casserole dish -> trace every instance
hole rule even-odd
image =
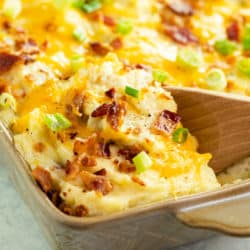
[[[169,19],[162,12],[168,10],[177,17],[176,22],[179,22],[179,16],[193,16],[193,9],[189,7],[179,10],[178,5],[161,6],[156,16],[156,24],[163,28],[162,32],[171,40],[176,40],[181,35],[180,45],[171,46],[172,50],[168,57],[162,57],[162,53],[169,45],[161,33],[157,34],[159,41],[166,46],[157,50],[157,56],[153,53],[148,57],[148,46],[132,47],[145,40],[145,34],[150,44],[155,33],[155,25],[148,34],[148,22],[144,22],[145,29],[139,30],[128,21],[120,19],[120,12],[112,19],[114,12],[112,6],[104,4],[111,16],[105,16],[95,10],[102,11],[102,1],[92,1],[94,5],[89,6],[89,1],[81,1],[77,10],[61,11],[60,7],[44,4],[33,7],[36,11],[47,10],[41,19],[35,18],[29,1],[24,1],[23,10],[9,8],[5,6],[5,17],[12,9],[12,18],[20,14],[21,22],[17,17],[17,25],[25,23],[33,39],[28,37],[20,41],[19,36],[26,33],[17,26],[12,28],[10,23],[2,22],[5,29],[3,37],[14,34],[18,36],[10,43],[8,39],[2,39],[7,52],[1,53],[3,83],[2,90],[14,94],[2,93],[1,98],[1,106],[13,106],[13,112],[16,106],[12,96],[19,98],[17,113],[22,115],[12,127],[15,135],[15,146],[21,145],[25,159],[39,172],[43,166],[47,166],[44,161],[39,162],[38,154],[32,154],[34,150],[41,154],[45,146],[41,143],[46,135],[41,133],[37,144],[33,145],[35,141],[33,135],[39,130],[37,125],[41,125],[46,133],[63,144],[64,138],[62,134],[54,134],[58,130],[71,128],[71,122],[57,112],[61,112],[68,117],[73,115],[81,129],[86,121],[89,128],[102,133],[110,141],[97,143],[99,150],[104,144],[113,145],[118,138],[135,145],[141,131],[136,123],[132,130],[119,130],[126,115],[125,101],[129,104],[128,112],[133,119],[127,122],[150,120],[157,117],[156,122],[143,124],[150,132],[153,124],[162,130],[169,128],[160,122],[171,119],[170,129],[181,129],[183,137],[174,140],[174,135],[158,136],[158,130],[151,133],[156,135],[153,145],[145,136],[146,147],[141,149],[133,155],[132,160],[143,152],[147,164],[137,164],[133,160],[132,170],[140,173],[142,167],[145,172],[152,166],[150,150],[157,152],[157,145],[161,145],[157,139],[163,137],[176,149],[189,138],[187,129],[176,126],[180,119],[176,113],[176,108],[171,99],[163,89],[165,83],[171,83],[171,77],[164,71],[158,70],[159,66],[167,71],[169,66],[174,66],[172,74],[184,77],[187,70],[193,73],[190,79],[176,79],[175,84],[182,82],[194,86],[199,83],[208,88],[218,87],[217,81],[219,75],[219,90],[234,91],[242,93],[248,93],[247,85],[235,90],[225,79],[230,76],[230,68],[217,67],[211,69],[210,60],[214,55],[216,60],[225,54],[233,54],[235,59],[238,52],[235,43],[219,40],[214,48],[202,47],[205,56],[202,60],[199,47],[193,51],[193,46],[199,45],[198,38],[184,28],[169,24]],[[1,124],[1,152],[8,152],[2,155],[1,160],[8,168],[14,183],[32,209],[54,249],[99,249],[105,245],[105,249],[144,249],[173,247],[214,234],[207,231],[196,232],[181,225],[172,215],[192,225],[217,228],[230,233],[244,235],[249,233],[248,220],[248,183],[231,186],[220,190],[174,200],[163,201],[130,209],[110,215],[99,215],[104,209],[88,209],[96,217],[76,218],[69,217],[57,210],[39,189],[32,179],[28,165],[14,148],[11,135]],[[65,148],[60,147],[60,154],[64,160],[55,157],[55,162],[49,161],[49,167],[70,174],[74,161],[69,162]],[[84,177],[78,190],[83,197],[88,192],[102,198],[114,187],[106,182],[106,189],[102,193],[94,192],[85,177],[91,175],[83,170]],[[79,84],[84,90],[84,96],[75,94],[71,103],[67,103],[67,94],[71,94],[70,87]],[[248,77],[248,59],[238,61],[238,72]],[[82,18],[89,32],[85,43],[81,32],[75,29]],[[83,158],[75,159],[82,164],[77,171],[84,167],[93,167],[96,161],[82,163]],[[84,141],[77,138],[70,156],[78,155],[75,145],[84,145]],[[166,147],[161,147],[162,155],[154,154],[154,158],[160,160],[167,156]],[[138,21],[144,20],[144,14],[156,10],[149,5],[141,12],[142,16]],[[120,105],[116,104],[112,91],[116,87]],[[37,58],[50,65],[49,69],[36,62]],[[133,133],[133,137],[123,137],[117,132],[128,133]],[[57,150],[61,144],[52,144],[48,149]],[[126,201],[120,192],[118,205]],[[44,42],[40,30],[50,38]],[[209,62],[203,69],[203,61],[206,57]],[[240,209],[242,218],[233,214]],[[191,50],[182,48],[191,42]],[[164,175],[164,181],[169,181],[171,175]],[[139,0],[135,10],[142,10]],[[73,130],[70,139],[74,139],[77,134]],[[33,30],[33,21],[38,21],[36,25],[37,29]],[[45,186],[44,191],[58,191],[49,188]],[[137,11],[130,17],[137,20]],[[171,107],[166,106],[163,100],[168,100]],[[124,187],[130,187],[130,183],[122,183]],[[91,170],[96,175],[101,169]],[[248,26],[246,26],[246,37],[248,41]],[[69,197],[68,193],[61,191],[62,195]],[[91,202],[85,202],[81,205],[89,206]],[[155,198],[159,193],[155,192],[151,197]],[[103,184],[105,177],[98,178]],[[128,75],[126,77],[120,76],[120,72]],[[152,64],[150,69],[143,64]],[[135,38],[131,47],[132,34]],[[40,112],[35,109],[36,105],[40,107]],[[160,59],[162,65],[153,59]],[[229,50],[224,51],[225,43]],[[190,162],[188,168],[195,166]],[[117,10],[123,10],[119,4]],[[77,57],[71,55],[77,51]],[[178,164],[181,169],[185,164]],[[25,22],[31,14],[30,21]],[[32,115],[25,116],[26,111]],[[146,194],[142,199],[150,197]],[[201,36],[206,40],[205,33]],[[53,12],[58,17],[54,19]],[[157,42],[151,46],[157,47]],[[110,152],[105,155],[108,159]],[[94,206],[99,202],[93,201]],[[98,68],[104,60],[102,67]],[[105,201],[110,201],[109,196]],[[203,29],[199,27],[197,32]],[[149,102],[145,97],[149,96]]]
[[[7,167],[12,181],[24,200],[31,209],[45,236],[53,249],[69,250],[88,249],[101,249],[104,245],[106,249],[143,249],[167,249],[199,240],[215,235],[215,232],[207,230],[197,230],[189,228],[178,221],[175,216],[189,225],[216,229],[230,234],[239,235],[250,235],[250,217],[249,213],[250,205],[250,182],[244,182],[226,187],[219,190],[168,201],[162,201],[152,205],[147,205],[136,208],[132,208],[127,211],[105,216],[89,218],[75,218],[64,214],[53,205],[47,197],[38,187],[31,176],[29,168],[27,164],[13,146],[10,134],[1,123],[0,136],[0,151],[5,153],[1,153],[1,165]]]

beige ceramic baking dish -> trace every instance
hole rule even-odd
[[[89,218],[77,218],[66,215],[59,211],[39,188],[33,180],[30,174],[29,168],[27,164],[15,149],[12,142],[11,136],[0,122],[0,150],[1,154],[0,165],[7,167],[12,180],[18,191],[29,206],[53,249],[68,250],[81,250],[85,249],[92,250],[103,249],[108,250],[143,249],[147,250],[166,249],[181,245],[212,236],[216,233],[211,230],[194,229],[187,226],[180,222],[181,221],[193,226],[215,229],[231,234],[240,235],[250,235],[250,182],[244,182],[226,187],[219,190],[186,197],[176,200],[164,201],[127,210],[127,211],[106,216]]]

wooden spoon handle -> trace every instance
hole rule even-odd
[[[178,105],[178,113],[183,117],[182,121],[185,127],[189,128],[192,134],[196,136],[199,142],[199,152],[203,153],[208,152],[212,153],[213,158],[209,164],[214,170],[217,173],[250,154],[250,98],[240,98],[235,96],[224,94],[214,93],[214,92],[191,89],[187,88],[183,90],[174,87],[169,89],[174,97]]]

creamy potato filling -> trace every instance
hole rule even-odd
[[[106,214],[149,203],[215,189],[221,186],[208,164],[211,154],[197,154],[198,143],[188,130],[182,126],[176,103],[166,89],[166,85],[198,87],[214,90],[249,95],[250,63],[248,57],[250,49],[250,6],[243,1],[183,1],[139,0],[135,1],[67,0],[69,1],[47,0],[32,1],[24,0],[1,0],[0,23],[0,119],[13,131],[15,145],[29,164],[34,178],[56,206],[66,213],[75,216],[90,216]]]

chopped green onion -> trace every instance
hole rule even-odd
[[[240,60],[239,60],[237,64],[237,68],[239,72],[246,76],[250,77],[250,58],[244,58]]]
[[[224,73],[221,69],[211,69],[208,73],[205,80],[206,83],[208,88],[213,90],[222,91],[224,90],[227,85],[227,81],[226,77]]]
[[[247,24],[244,29],[242,40],[242,45],[244,50],[246,51],[250,50],[250,24]]]
[[[82,55],[74,55],[71,59],[71,68],[73,72],[77,72],[79,69],[83,67],[85,61]]]
[[[234,42],[230,41],[226,39],[221,39],[223,40],[217,40],[214,45],[215,50],[224,56],[227,56],[233,53],[237,48],[237,44]]]
[[[117,22],[116,31],[117,32],[123,35],[126,35],[132,32],[133,28],[133,24],[131,20],[125,19],[120,19],[118,23]]]
[[[141,152],[135,156],[132,160],[135,165],[136,169],[138,173],[141,173],[145,171],[152,166],[152,161],[151,159],[146,152],[143,151]]]
[[[73,6],[82,10],[87,13],[91,13],[101,8],[102,6],[102,2],[99,0],[92,0],[86,1],[82,0],[78,0],[73,3]]]
[[[176,59],[176,61],[177,65],[185,69],[193,69],[197,68],[201,65],[202,61],[202,59],[200,53],[197,52],[192,49],[189,48],[179,49]]]
[[[54,132],[60,131],[68,128],[72,125],[70,121],[61,114],[60,113],[57,113],[53,114],[46,114],[45,117],[44,121],[48,128]]]
[[[181,144],[185,142],[186,142],[189,132],[190,131],[186,128],[177,128],[174,132],[172,136],[174,142]]]
[[[72,3],[73,0],[54,0],[55,7],[59,10],[64,9],[67,7],[69,7]]]
[[[2,93],[0,96],[0,108],[10,108],[15,111],[16,109],[16,101],[15,99],[11,94],[7,93]]]
[[[167,72],[160,70],[154,70],[153,69],[152,74],[154,80],[162,83],[165,82],[168,77],[168,76]]]
[[[17,17],[20,13],[22,10],[22,4],[20,0],[5,0],[3,4],[2,10],[4,15],[8,17],[13,19]]]
[[[72,34],[75,39],[80,42],[83,42],[84,41],[86,37],[85,36],[85,32],[80,28],[76,28],[73,32],[73,34]]]
[[[136,89],[129,86],[126,86],[125,88],[125,92],[126,94],[136,98],[140,97],[139,96],[139,90]]]

